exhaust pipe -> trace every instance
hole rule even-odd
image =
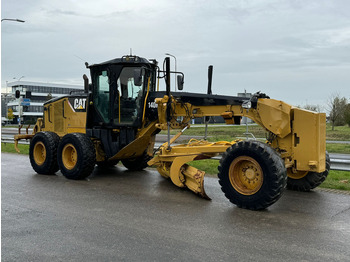
[[[210,95],[212,94],[212,81],[213,69],[213,65],[210,65],[208,68],[208,85],[207,94]],[[207,116],[205,118],[205,131],[204,140],[207,140],[208,122],[209,123],[210,118],[211,117]]]
[[[168,150],[170,150],[170,130],[171,112],[171,103],[170,84],[170,58],[166,56],[165,61],[166,71],[165,75],[166,87],[166,93],[168,97],[167,107],[166,109],[167,123],[168,127],[167,130]]]
[[[213,65],[210,65],[208,68],[208,87],[207,94],[212,94],[212,81],[213,69]]]
[[[89,92],[89,81],[88,77],[84,74],[83,76],[84,82],[84,92],[87,93]]]

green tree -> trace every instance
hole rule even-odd
[[[350,127],[350,104],[347,104],[345,109],[344,116],[345,123]]]
[[[13,120],[14,118],[14,116],[12,108],[8,108],[7,118],[10,120]]]
[[[338,94],[333,94],[329,99],[328,103],[329,119],[332,124],[332,130],[334,130],[334,126],[344,125],[345,123],[345,119],[344,114],[346,107],[347,103],[347,99],[344,97],[340,97],[340,95]]]

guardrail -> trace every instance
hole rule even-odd
[[[332,159],[332,158],[330,159],[331,165],[331,170],[348,171],[350,171],[350,160],[346,159]]]
[[[14,144],[14,136],[12,136],[2,135],[1,138],[1,142],[3,143],[7,143]],[[29,140],[21,140],[20,139],[19,144],[25,144],[29,145]]]
[[[330,168],[331,170],[346,171],[350,171],[350,159],[338,159],[332,158],[332,154],[330,157],[330,162],[331,168]],[[212,159],[220,160],[222,158],[219,156],[215,156],[217,157],[213,157]]]

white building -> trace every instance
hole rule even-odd
[[[12,108],[15,117],[17,122],[19,114],[19,110],[22,114],[21,123],[31,122],[31,123],[35,122],[37,118],[43,116],[43,104],[49,99],[66,95],[73,91],[83,91],[83,86],[73,85],[56,84],[48,83],[33,82],[23,81],[17,81],[6,84],[7,86],[12,88],[13,101],[9,102],[7,105],[8,108]],[[20,100],[15,98],[15,94],[16,90],[20,90],[20,95],[27,103],[21,107],[19,106]]]

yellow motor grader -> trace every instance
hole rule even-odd
[[[15,148],[20,139],[30,139],[30,161],[33,168],[38,174],[53,174],[59,170],[67,179],[84,179],[91,174],[96,164],[100,166],[114,166],[120,161],[128,170],[141,170],[149,166],[155,167],[163,177],[169,178],[177,187],[186,187],[202,197],[209,199],[204,190],[204,172],[192,167],[187,163],[196,160],[207,159],[221,155],[218,171],[219,182],[226,197],[234,204],[240,207],[255,210],[267,208],[279,199],[286,187],[301,191],[309,191],[322,183],[328,174],[330,166],[328,155],[325,148],[325,134],[326,116],[322,113],[317,113],[297,108],[280,101],[271,99],[266,94],[256,93],[251,98],[232,96],[213,95],[211,89],[212,67],[209,67],[207,94],[188,93],[180,91],[170,92],[170,75],[176,75],[179,90],[183,90],[184,76],[181,72],[170,71],[170,58],[166,57],[161,69],[156,60],[150,60],[130,55],[98,64],[86,65],[90,70],[92,82],[84,75],[84,92],[76,93],[50,100],[44,104],[44,117],[37,121],[32,134],[15,135]],[[267,138],[265,143],[254,140],[242,140],[211,142],[191,139],[187,144],[174,145],[174,141],[189,127],[192,119],[221,115],[227,124],[240,124],[242,117],[247,117],[266,129]],[[168,130],[167,142],[155,149],[155,137],[162,130]],[[166,91],[159,91],[159,81],[164,77],[166,85]],[[170,133],[170,129],[179,129],[179,133],[172,137]]]

